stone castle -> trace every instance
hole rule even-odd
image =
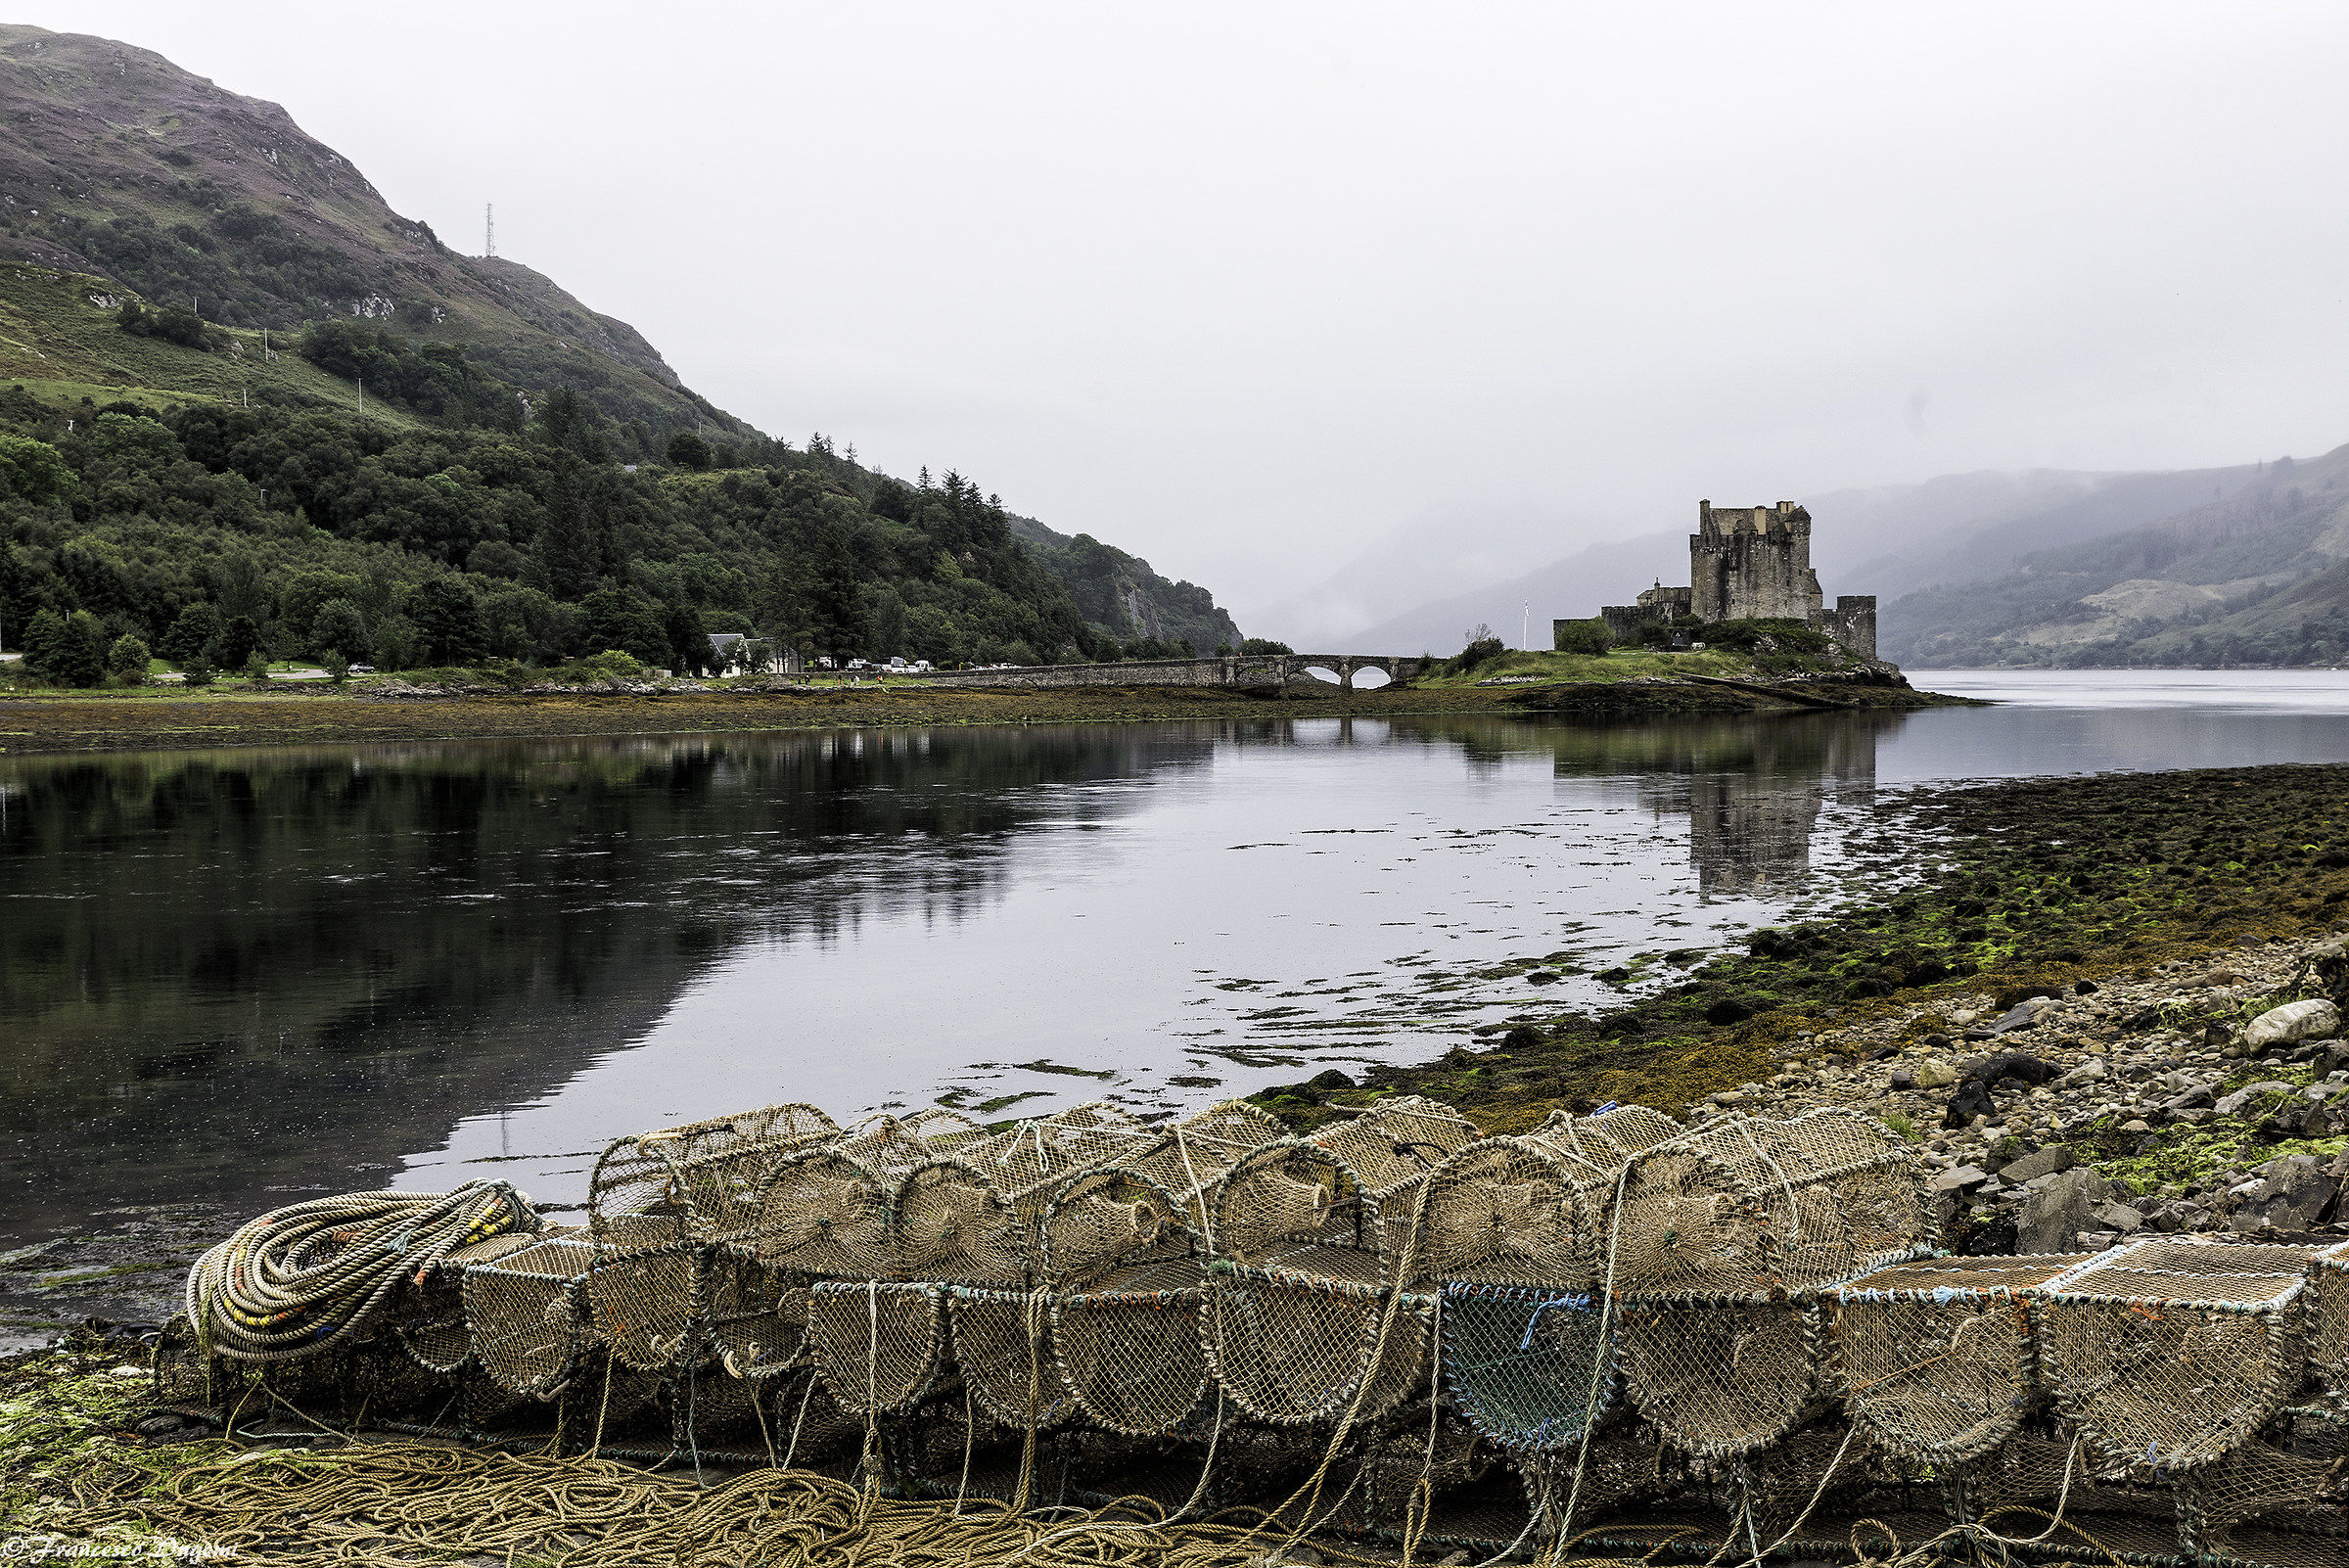
[[[1873,595],[1840,595],[1828,610],[1810,557],[1811,514],[1788,500],[1770,506],[1715,509],[1709,501],[1700,501],[1699,531],[1689,536],[1691,584],[1685,588],[1658,585],[1637,595],[1635,605],[1604,607],[1599,614],[1617,641],[1636,641],[1642,624],[1668,625],[1689,616],[1702,622],[1775,619],[1804,623],[1835,639],[1851,655],[1872,661],[1875,656],[1876,602]]]

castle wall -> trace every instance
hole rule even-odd
[[[1811,518],[1806,510],[1788,501],[1770,507],[1714,509],[1708,501],[1700,501],[1700,530],[1689,537],[1693,615],[1708,622],[1755,619],[1786,619],[1807,623],[1819,614],[1824,600],[1809,557]]]
[[[1876,598],[1872,595],[1839,595],[1832,610],[1819,612],[1812,622],[1818,628],[1836,638],[1851,655],[1873,661],[1876,657]]]

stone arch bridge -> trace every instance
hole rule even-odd
[[[1199,659],[1137,661],[1110,664],[1033,667],[935,673],[924,678],[937,685],[1034,688],[1094,686],[1178,686],[1262,690],[1278,689],[1317,669],[1334,673],[1341,689],[1354,690],[1356,676],[1364,669],[1378,669],[1394,683],[1413,679],[1438,662],[1429,657],[1352,654],[1290,654],[1282,655],[1231,655]]]

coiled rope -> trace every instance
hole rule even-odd
[[[367,1193],[321,1198],[276,1210],[249,1222],[200,1258],[187,1276],[186,1311],[205,1351],[244,1361],[270,1362],[316,1355],[369,1325],[401,1278],[423,1275],[454,1250],[507,1232],[536,1230],[538,1219],[527,1201],[505,1182],[477,1181],[443,1194]]]

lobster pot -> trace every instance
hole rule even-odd
[[[631,1229],[623,1224],[605,1227],[618,1242],[598,1242],[585,1292],[595,1334],[621,1362],[641,1371],[663,1373],[681,1367],[700,1354],[705,1249],[691,1242],[670,1242],[637,1248],[626,1245]],[[634,1234],[652,1234],[654,1227],[648,1226]]]
[[[472,1355],[462,1289],[463,1273],[468,1268],[489,1263],[533,1244],[539,1237],[532,1233],[507,1233],[452,1250],[432,1269],[397,1296],[390,1322],[403,1353],[418,1367],[430,1373],[453,1373],[466,1365]],[[566,1227],[548,1226],[544,1233],[552,1235],[571,1233]]]
[[[603,1151],[591,1179],[588,1208],[590,1235],[601,1245],[622,1240],[609,1231],[616,1224],[625,1227],[625,1245],[642,1248],[722,1235],[739,1226],[757,1191],[762,1167],[790,1151],[834,1138],[840,1130],[830,1117],[812,1106],[797,1104],[768,1107],[618,1139]]]
[[[1818,1498],[1813,1523],[1839,1513],[1873,1512],[1895,1500],[1883,1495],[1896,1483],[1876,1452],[1871,1450],[1850,1424],[1840,1419],[1821,1419],[1799,1428],[1764,1449],[1725,1466],[1741,1505],[1750,1507],[1756,1519],[1770,1523],[1773,1535],[1786,1528]]]
[[[1365,1512],[1371,1520],[1388,1525],[1405,1519],[1421,1480],[1437,1495],[1452,1492],[1484,1480],[1496,1467],[1497,1455],[1473,1427],[1439,1406],[1431,1409],[1425,1403],[1398,1412],[1390,1430],[1369,1444],[1362,1464]]]
[[[2273,1564],[2280,1568],[2338,1568],[2349,1556],[2349,1422],[2304,1415],[2284,1419],[2271,1441],[2252,1441],[2178,1482],[2178,1499],[2182,1541],[2187,1549],[2211,1556]]]
[[[1888,1452],[1930,1462],[1951,1463],[1987,1453],[2013,1433],[2029,1407],[2037,1382],[2028,1293],[2087,1259],[2073,1255],[1932,1259],[1898,1264],[1838,1287],[1831,1299],[1831,1333],[1850,1417],[1869,1443]]]
[[[859,1417],[899,1410],[919,1400],[938,1378],[944,1359],[947,1327],[941,1289],[922,1283],[828,1280],[810,1286],[806,1304],[807,1343],[814,1364],[841,1409]]]
[[[2082,1442],[2049,1439],[2023,1431],[1970,1464],[1952,1469],[1945,1481],[1951,1523],[1980,1526],[2005,1537],[2047,1537],[2051,1556],[2109,1562],[2114,1551],[2134,1558],[2178,1556],[2177,1503],[2172,1489],[2154,1482],[2150,1471],[2103,1462]],[[2061,1504],[2061,1523],[2050,1524]]]
[[[841,1152],[828,1148],[787,1155],[766,1177],[757,1204],[758,1214],[740,1248],[762,1264],[815,1277],[890,1277],[896,1265],[891,1232],[893,1187],[914,1169],[910,1164],[891,1176]]]
[[[1731,1115],[1636,1157],[1623,1187],[1610,1237],[1618,1289],[1644,1294],[1756,1295],[1825,1287],[1923,1252],[1928,1227],[1926,1208],[1911,1156],[1883,1127],[1857,1113],[1826,1107],[1784,1121]]]
[[[953,1357],[971,1396],[994,1421],[1011,1428],[1043,1431],[1062,1425],[1076,1414],[1078,1407],[1052,1356],[1050,1302],[1036,1293],[948,1286],[945,1291]]]
[[[844,1410],[814,1367],[803,1365],[756,1385],[771,1427],[771,1439],[783,1468],[827,1457],[862,1443],[866,1423]]]
[[[707,1332],[711,1348],[725,1371],[736,1377],[755,1380],[772,1376],[797,1362],[805,1346],[805,1321],[782,1315],[786,1301],[804,1302],[804,1296],[787,1297],[787,1287],[801,1281],[789,1271],[729,1251],[716,1251],[704,1258]]]
[[[2299,1315],[2313,1254],[2305,1248],[2216,1244],[2159,1238],[2138,1242],[2097,1257],[2052,1279],[2036,1293],[2042,1305],[2039,1344],[2043,1376],[2055,1395],[2058,1410],[2105,1458],[2166,1470],[2206,1465],[2244,1444],[2299,1386],[2307,1367]]]
[[[1612,1107],[1596,1114],[1580,1116],[1564,1111],[1556,1111],[1527,1136],[1562,1154],[1602,1169],[1616,1170],[1637,1154],[1686,1135],[1688,1129],[1666,1114],[1636,1104]]]
[[[1206,1271],[1194,1259],[1176,1258],[1122,1268],[1090,1287],[1055,1298],[1052,1309],[1052,1349],[1057,1367],[1074,1398],[1093,1422],[1110,1431],[1138,1438],[1173,1434],[1191,1420],[1207,1395],[1210,1377],[1202,1332],[1202,1308],[1206,1293]]]
[[[982,1145],[992,1135],[970,1119],[950,1110],[932,1108],[902,1118],[887,1115],[876,1116],[842,1134],[827,1146],[877,1175],[895,1179],[931,1160],[956,1157]]]
[[[596,1259],[596,1246],[576,1233],[540,1236],[533,1244],[465,1269],[462,1288],[467,1328],[474,1358],[494,1385],[512,1394],[549,1401],[567,1384],[590,1346],[585,1308],[586,1282]]]
[[[1627,1395],[1636,1409],[1666,1440],[1694,1458],[1706,1461],[1740,1457],[1773,1443],[1792,1428],[1815,1405],[1819,1391],[1819,1334],[1815,1309],[1767,1300],[1632,1296],[1617,1304],[1620,1362]]]
[[[890,1199],[889,1257],[884,1275],[897,1279],[985,1282],[1018,1285],[1025,1282],[1030,1250],[1014,1208],[976,1166],[959,1159],[944,1159],[919,1165],[900,1181]]]
[[[1407,1222],[1412,1208],[1405,1197],[1462,1148],[1480,1139],[1480,1130],[1451,1108],[1420,1096],[1394,1096],[1377,1102],[1359,1116],[1336,1120],[1302,1140],[1330,1154],[1346,1168],[1391,1222]],[[1382,1250],[1398,1255],[1406,1237],[1399,1235],[1382,1240]]]
[[[1172,1194],[1132,1173],[1112,1168],[1074,1176],[1053,1194],[1041,1213],[1035,1277],[1064,1289],[1087,1288],[1115,1273],[1171,1259],[1190,1259],[1204,1250],[1204,1238],[1191,1232],[1183,1218],[1190,1211]]]
[[[1240,1160],[1224,1176],[1211,1199],[1212,1242],[1218,1256],[1247,1266],[1276,1264],[1296,1271],[1322,1272],[1317,1260],[1327,1252],[1329,1269],[1337,1278],[1385,1278],[1376,1205],[1365,1197],[1358,1175],[1332,1154],[1308,1142],[1292,1139],[1258,1149]]]
[[[1601,1167],[1537,1138],[1502,1136],[1467,1145],[1428,1177],[1423,1191],[1405,1200],[1416,1212],[1417,1232],[1411,1255],[1414,1275],[1541,1288],[1572,1295],[1598,1288],[1607,1204],[1619,1166]]]
[[[1249,1153],[1267,1144],[1289,1141],[1285,1127],[1267,1113],[1239,1101],[1226,1101],[1179,1119],[1161,1130],[1149,1143],[1102,1168],[1122,1171],[1171,1197],[1186,1230],[1203,1235],[1208,1227],[1211,1203],[1224,1176]]]
[[[2313,1369],[2342,1404],[2349,1410],[2349,1242],[2320,1253],[2312,1276],[2308,1353]]]
[[[1139,1149],[1150,1137],[1141,1125],[1128,1114],[1104,1103],[1093,1102],[1014,1126],[967,1152],[967,1163],[984,1173],[1012,1214],[1018,1254],[1013,1270],[1024,1278],[1042,1278],[1048,1269],[1042,1229],[1056,1197],[1072,1183]]]
[[[1427,1383],[1435,1298],[1408,1295],[1390,1312],[1391,1295],[1373,1256],[1354,1253],[1365,1266],[1352,1281],[1319,1270],[1308,1272],[1218,1263],[1209,1271],[1201,1313],[1201,1330],[1208,1365],[1224,1395],[1246,1414],[1275,1425],[1376,1419]]]
[[[1601,1307],[1590,1296],[1548,1289],[1451,1280],[1442,1287],[1441,1345],[1443,1378],[1454,1410],[1479,1434],[1514,1453],[1543,1453],[1578,1445],[1588,1424],[1611,1404],[1615,1379],[1613,1334]]]

